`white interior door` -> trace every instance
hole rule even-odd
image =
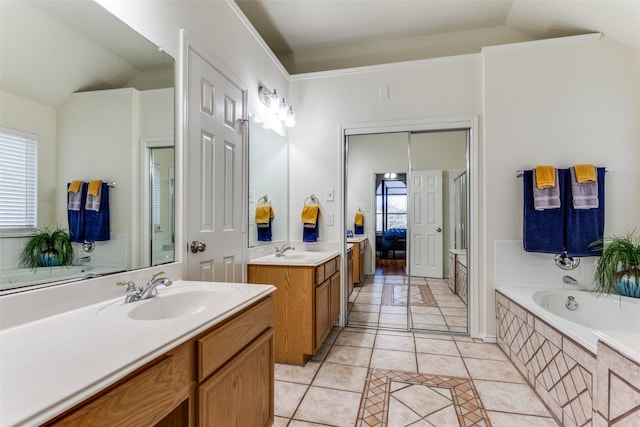
[[[186,259],[188,280],[231,282],[241,282],[243,277],[243,244],[242,215],[243,145],[242,124],[244,103],[242,90],[228,80],[195,51],[188,48],[188,96],[187,119],[188,126],[185,216],[187,223],[186,239],[189,249]]]
[[[442,170],[432,170],[430,171],[411,171],[410,195],[412,202],[411,206],[410,231],[411,240],[410,253],[411,276],[443,278],[443,234],[442,230],[443,220]]]

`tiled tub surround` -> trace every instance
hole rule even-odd
[[[596,357],[603,345],[589,329],[544,310],[535,303],[533,295],[541,290],[501,288],[496,291],[497,343],[561,423],[565,426],[606,425],[607,416],[612,421],[621,421],[623,425],[637,425],[640,416],[639,409],[640,394],[638,390],[640,380],[630,385],[611,380],[611,375],[599,374],[596,381],[596,372],[610,372],[612,357]],[[640,334],[626,331],[599,335],[608,339],[608,344],[624,349],[629,359],[612,350],[607,350],[625,360],[637,373],[640,351],[638,342]],[[595,405],[594,396],[605,394],[607,402],[599,405],[603,408],[594,417]],[[577,301],[598,297],[589,293],[575,292],[583,294],[576,297]],[[614,401],[613,395],[619,393],[624,388],[628,393]],[[628,347],[620,342],[631,343]],[[562,296],[562,292],[551,291]],[[592,309],[592,314],[599,312]]]

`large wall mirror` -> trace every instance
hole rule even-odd
[[[0,119],[3,135],[23,135],[36,141],[36,180],[34,202],[24,204],[33,211],[31,222],[13,224],[5,219],[10,213],[0,209],[0,293],[31,289],[35,286],[93,277],[170,262],[175,258],[174,237],[174,60],[95,2],[74,0],[44,1],[0,1],[1,106]],[[55,227],[70,231],[69,210],[76,212],[78,203],[70,203],[68,185],[75,181],[85,182],[88,191],[91,181],[102,181],[99,198],[103,205],[93,206],[94,217],[72,218],[73,225],[86,230],[85,238],[73,244],[74,253],[71,265],[25,268],[19,263],[20,254],[38,230]],[[96,225],[96,217],[107,234],[88,230]],[[0,162],[7,162],[7,157],[0,157]],[[89,203],[81,206],[89,211]]]
[[[362,238],[368,238],[364,259],[365,273],[374,275],[375,279],[363,281],[354,290],[349,299],[348,324],[361,326],[463,333],[468,333],[468,283],[467,279],[468,203],[468,189],[467,170],[470,131],[466,129],[422,131],[348,135],[347,141],[346,172],[346,233],[354,229],[356,215],[363,214]]]
[[[272,129],[265,128],[260,120],[253,115],[249,121],[249,247],[264,245],[288,240],[288,145],[287,140]]]

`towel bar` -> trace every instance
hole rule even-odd
[[[524,174],[524,170],[517,170],[516,172],[516,176],[517,178],[521,178]],[[609,172],[612,170],[609,168],[605,168],[605,172]]]
[[[319,202],[315,195],[316,194],[312,194],[306,198],[304,202],[305,206],[309,200],[310,201],[313,203],[318,204],[319,204]]]

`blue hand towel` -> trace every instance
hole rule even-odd
[[[580,257],[601,256],[601,250],[596,250],[588,245],[603,238],[604,234],[605,208],[604,198],[605,168],[597,168],[597,207],[590,209],[576,208],[573,202],[574,198],[570,184],[571,176],[567,174],[565,186],[567,190],[564,200],[565,210],[565,248],[567,255]]]
[[[303,242],[316,242],[319,236],[318,229],[317,225],[313,227],[309,227],[305,225],[303,228]]]
[[[564,214],[563,209],[554,209],[536,210],[534,203],[534,183],[532,170],[524,171],[523,182],[523,195],[524,199],[523,208],[523,244],[525,251],[530,252],[551,253],[555,254],[562,253],[564,249]],[[564,200],[565,185],[564,184],[567,173],[567,169],[557,169],[558,177],[557,186],[560,192],[560,199]]]
[[[354,224],[354,233],[357,234],[364,234],[364,225],[358,225]]]
[[[257,224],[257,240],[259,241],[268,242],[272,240],[272,234],[271,219],[268,220],[270,221],[266,224]]]
[[[68,220],[70,237],[72,242],[81,243],[85,241],[85,203],[87,195],[88,184],[84,181],[80,186],[78,193],[71,193],[67,192],[68,198]],[[69,188],[70,184],[67,184],[67,189]]]
[[[99,211],[95,211],[85,210],[85,240],[90,242],[97,241],[106,241],[110,240],[110,224],[109,201],[109,188],[106,182],[102,182],[99,193],[100,193],[100,206]]]

